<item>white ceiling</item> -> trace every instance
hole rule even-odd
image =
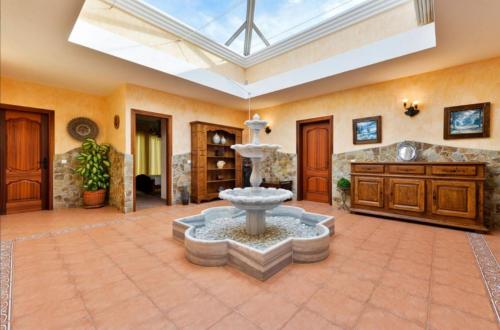
[[[118,86],[127,82],[235,108],[245,109],[248,105],[247,101],[194,83],[73,44],[67,41],[84,0],[1,0],[1,74],[5,76],[73,89],[100,95],[107,95]],[[358,69],[291,88],[260,96],[252,100],[252,108],[262,108],[344,89],[421,73],[493,57],[500,55],[500,0],[435,0],[437,47],[417,53]]]

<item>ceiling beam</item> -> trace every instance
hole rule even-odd
[[[243,53],[245,57],[246,56],[250,55],[251,49],[251,44],[253,28],[254,24],[255,2],[255,0],[247,0],[246,22],[245,32],[244,51]]]
[[[254,30],[260,38],[264,43],[266,46],[270,46],[270,44],[269,42],[265,37],[258,27],[254,24],[253,27]]]
[[[235,32],[226,42],[225,44],[226,46],[230,46],[234,40],[238,37],[245,28],[246,26],[246,22],[244,22]]]

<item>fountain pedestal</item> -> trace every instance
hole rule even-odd
[[[246,232],[251,235],[258,235],[263,234],[266,228],[265,217],[265,211],[261,210],[247,210],[246,213]]]

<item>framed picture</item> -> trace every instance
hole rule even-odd
[[[444,139],[478,138],[483,137],[489,137],[490,132],[490,102],[482,103],[459,106],[451,107],[446,107],[444,110]]]
[[[353,144],[363,144],[380,143],[381,141],[382,133],[381,116],[373,116],[375,117],[370,117],[355,119],[353,119]]]

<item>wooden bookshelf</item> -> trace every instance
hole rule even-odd
[[[242,133],[243,129],[234,127],[196,121],[191,123],[191,148],[192,160],[191,185],[192,187],[191,198],[193,202],[198,203],[212,200],[218,198],[218,193],[220,189],[227,189],[242,186],[242,168],[241,157],[235,151],[230,148],[231,145],[242,143]],[[225,144],[219,144],[213,143],[213,137],[216,133],[227,140]],[[227,162],[222,169],[217,168],[217,162],[221,160]]]

